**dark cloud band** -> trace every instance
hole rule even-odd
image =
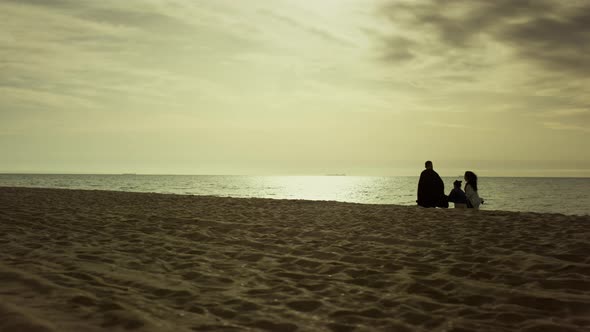
[[[385,40],[386,48],[384,58],[392,61],[407,60],[417,57],[422,53],[431,51],[440,53],[444,49],[464,50],[476,49],[491,41],[500,43],[511,48],[520,60],[531,61],[550,70],[567,71],[573,74],[590,74],[590,59],[587,55],[590,50],[590,2],[527,0],[516,1],[510,0],[459,0],[437,1],[431,0],[418,2],[394,2],[384,8],[385,13],[392,23],[406,31],[419,31],[430,38],[428,43],[412,40],[408,40],[408,36],[399,36]]]

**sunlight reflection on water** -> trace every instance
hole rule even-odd
[[[0,186],[15,186],[112,190],[240,197],[255,197],[281,199],[330,200],[361,203],[415,205],[417,177],[326,176],[201,176],[179,175],[74,175],[0,174]],[[590,178],[485,178],[480,178],[480,194],[487,202],[481,209],[519,211],[552,212],[568,214],[590,214]],[[447,194],[450,190],[455,177],[443,177]]]

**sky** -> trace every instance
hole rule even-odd
[[[418,175],[428,159],[442,175],[455,175],[470,169],[483,176],[590,176],[590,1],[436,0],[198,0],[86,1],[78,0],[0,0],[0,172],[196,174],[291,174]]]

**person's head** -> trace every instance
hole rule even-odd
[[[428,169],[433,169],[433,165],[432,161],[428,160],[430,161],[426,161],[425,164],[425,168]]]
[[[469,184],[476,192],[477,190],[477,176],[474,172],[470,171],[466,171],[464,177],[465,180],[467,184]]]
[[[462,181],[460,180],[456,180],[455,182],[454,180],[453,186],[454,184],[454,188],[461,188],[461,185]]]

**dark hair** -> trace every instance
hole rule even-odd
[[[429,160],[425,162],[425,168],[428,168],[429,165],[432,166],[432,161]]]
[[[477,175],[474,173],[470,171],[466,171],[465,173],[465,177],[466,183],[470,185],[473,189],[473,190],[477,192],[478,191],[477,184]]]

